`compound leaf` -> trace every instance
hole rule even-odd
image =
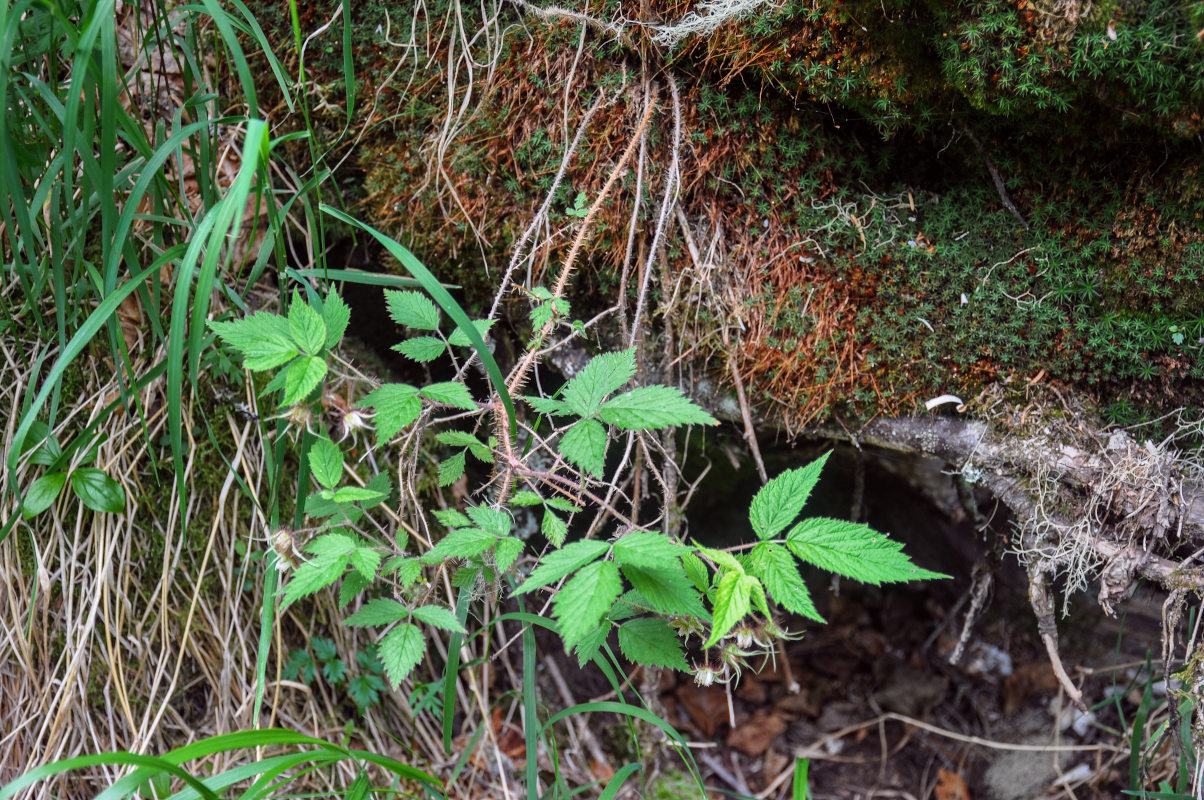
[[[463,384],[455,382],[443,382],[427,385],[419,391],[423,396],[432,401],[471,411],[477,410],[477,405],[473,400],[468,390]]]
[[[321,383],[327,372],[328,366],[323,358],[316,356],[302,356],[290,365],[285,383],[283,405],[291,405],[303,400]]]
[[[392,439],[404,428],[416,420],[421,413],[422,407],[417,388],[406,384],[394,383],[380,386],[364,396],[361,405],[374,407],[375,411],[374,419],[377,441],[382,444]]]
[[[367,603],[343,622],[349,626],[382,626],[406,619],[410,616],[410,611],[403,605],[395,600],[388,598],[376,598]]]
[[[772,598],[780,605],[787,610],[820,622],[826,622],[817,610],[804,582],[790,553],[780,545],[772,543],[761,543],[752,550],[748,560],[748,566],[751,573],[760,579]]]
[[[396,345],[392,349],[417,362],[425,362],[434,360],[444,353],[445,347],[443,340],[430,336],[422,336],[408,339]]]
[[[448,486],[456,481],[463,475],[465,467],[465,455],[463,449],[440,462],[438,466],[438,485],[442,487]]]
[[[565,386],[562,395],[565,404],[574,414],[587,419],[597,413],[604,399],[629,381],[635,372],[634,349],[604,354],[595,357]]]
[[[680,558],[684,549],[662,533],[650,531],[633,531],[618,539],[614,544],[614,558],[618,564],[659,569],[676,569],[680,567]]]
[[[623,573],[651,608],[661,614],[693,617],[704,619],[709,616],[706,611],[693,584],[681,568],[669,569],[644,568],[633,566],[623,566]]]
[[[412,613],[413,618],[438,628],[463,634],[467,632],[463,625],[458,619],[455,614],[446,608],[435,605],[429,605],[414,609]]]
[[[448,343],[454,346],[472,346],[467,335],[461,328],[457,327],[448,337]],[[479,335],[483,338],[490,329],[494,321],[492,320],[473,320],[472,322]]]
[[[735,572],[728,572],[720,580],[714,594],[713,603],[713,618],[712,633],[705,646],[710,647],[714,645],[735,626],[738,621],[748,614],[751,609],[750,596],[752,585],[757,580],[750,576]]]
[[[421,560],[428,564],[434,564],[449,558],[468,558],[479,554],[487,550],[496,542],[498,537],[493,533],[476,528],[460,528],[451,531],[437,544],[429,551],[423,555]]]

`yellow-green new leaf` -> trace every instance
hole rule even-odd
[[[761,540],[770,539],[785,530],[798,516],[819,478],[821,471],[829,456],[830,452],[804,467],[785,472],[766,483],[754,498],[750,506],[749,516],[754,531]]]
[[[293,340],[302,351],[311,355],[316,355],[324,348],[326,337],[326,328],[321,315],[305,302],[301,297],[299,292],[294,291],[288,314],[288,319],[290,334]]]
[[[867,525],[826,518],[810,518],[802,521],[787,534],[787,547],[800,559],[826,570],[866,583],[875,585],[925,579],[948,578],[949,576],[919,568],[902,552],[902,545],[871,529]]]

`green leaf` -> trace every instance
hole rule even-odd
[[[464,431],[449,431],[440,433],[436,437],[437,441],[448,446],[459,447],[467,447],[474,457],[483,462],[491,463],[493,459],[490,447],[480,441],[476,436]]]
[[[424,294],[414,291],[404,291],[384,289],[389,316],[399,324],[413,329],[433,331],[438,329],[440,313],[436,304]]]
[[[462,528],[451,531],[437,544],[429,551],[421,557],[423,563],[434,564],[449,558],[468,558],[479,554],[490,548],[499,539],[495,534],[476,528]]]
[[[787,610],[820,622],[826,622],[817,610],[791,555],[783,546],[772,543],[761,543],[754,548],[748,557],[748,566],[751,573],[760,579],[775,601]]]
[[[312,640],[314,654],[320,661],[327,662],[337,657],[337,648],[333,640],[325,637],[314,637]]]
[[[619,352],[604,354],[595,357],[563,388],[562,397],[565,405],[575,414],[583,418],[588,418],[597,413],[604,399],[629,381],[635,372],[634,349]]]
[[[375,503],[387,496],[387,492],[382,492],[372,488],[352,486],[345,486],[334,491],[333,496],[333,500],[337,503],[351,503],[355,502],[366,503]]]
[[[355,539],[345,534],[333,532],[317,536],[302,548],[309,553],[320,556],[336,556],[347,555],[354,551],[359,545]]]
[[[450,528],[467,527],[471,525],[472,521],[460,511],[453,509],[439,509],[432,512],[436,519],[443,525]]]
[[[510,568],[521,553],[523,548],[522,541],[514,537],[508,537],[500,540],[497,544],[495,552],[495,564],[499,572],[505,572]]]
[[[610,548],[607,543],[594,540],[582,540],[567,545],[546,555],[524,583],[516,589],[515,594],[523,594],[560,580],[579,568],[603,555]]]
[[[422,659],[426,648],[425,638],[420,628],[410,623],[404,623],[393,628],[382,640],[380,644],[379,653],[385,673],[395,690],[401,683]]]
[[[443,607],[435,605],[430,605],[413,609],[412,616],[416,619],[438,628],[463,634],[467,633],[466,629],[453,612]]]
[[[335,685],[339,684],[345,679],[347,672],[346,665],[338,658],[323,665],[323,675],[330,684]]]
[[[377,598],[368,602],[351,616],[344,620],[344,624],[350,626],[382,626],[406,619],[410,616],[410,611],[402,604],[395,600],[388,598]]]
[[[311,472],[318,483],[325,488],[332,489],[342,480],[344,457],[339,448],[329,439],[323,436],[316,439],[310,449],[309,454],[309,460]]]
[[[467,514],[477,526],[494,534],[499,537],[509,536],[512,524],[512,520],[509,515],[502,511],[482,506],[467,507]]]
[[[299,358],[290,366],[284,392],[283,405],[292,405],[305,399],[321,383],[327,372],[328,366],[323,358],[316,356],[304,356]]]
[[[542,504],[544,500],[537,494],[528,490],[520,490],[511,497],[509,503],[514,506],[532,506]]]
[[[471,343],[464,331],[458,327],[448,336],[448,343],[454,346],[471,346]],[[490,329],[494,321],[492,320],[472,320],[473,324],[479,335],[483,338]]]
[[[748,614],[751,609],[750,602],[750,590],[756,579],[736,572],[727,572],[716,587],[713,603],[713,617],[712,634],[704,646],[709,647],[714,645],[735,626],[738,621]]]
[[[326,334],[326,328],[321,316],[302,299],[299,292],[294,291],[288,314],[290,336],[300,349],[308,354],[315,355],[322,351],[325,344]]]
[[[29,519],[46,510],[53,504],[66,482],[68,475],[64,472],[57,472],[44,475],[33,482],[27,492],[23,502],[23,515],[25,519]]]
[[[254,371],[262,371],[272,369],[286,363],[299,353],[292,340],[288,321],[282,316],[265,312],[259,312],[242,319],[223,322],[211,321],[207,325],[225,342],[243,355],[245,368]]]
[[[614,559],[621,565],[628,565],[659,569],[678,569],[680,565],[679,559],[685,549],[661,533],[649,531],[632,531],[617,540],[614,544]]]
[[[348,558],[351,565],[366,582],[374,579],[382,559],[381,553],[369,547],[360,547],[353,551]]]
[[[673,569],[662,568],[658,569],[624,565],[623,573],[647,603],[650,608],[661,614],[677,616],[686,616],[704,619],[709,616],[691,581],[680,567]]]
[[[542,414],[557,415],[566,415],[569,411],[567,406],[562,401],[554,399],[539,397],[523,397],[523,399],[537,411]]]
[[[282,611],[298,599],[316,592],[333,584],[344,572],[348,563],[348,556],[340,556],[326,557],[302,563],[295,571],[285,590],[281,607]]]
[[[744,566],[734,556],[724,551],[699,546],[696,550],[710,559],[725,570],[741,574],[745,573]]]
[[[902,551],[902,545],[871,529],[867,525],[826,518],[810,518],[802,521],[787,534],[787,546],[800,559],[826,570],[866,583],[877,585],[886,583],[950,577],[916,567]]]
[[[456,481],[463,475],[465,467],[465,455],[463,450],[448,457],[439,463],[438,468],[438,485],[442,487],[448,486]]]
[[[705,593],[708,589],[710,584],[710,575],[705,565],[700,558],[692,552],[688,552],[682,555],[682,565],[687,575],[698,590]]]
[[[567,532],[567,525],[562,519],[550,510],[546,510],[542,522],[541,531],[544,536],[553,546],[558,548],[563,545]]]
[[[831,451],[804,467],[784,472],[765,484],[754,498],[750,506],[749,517],[754,531],[761,540],[773,538],[787,528],[798,516],[820,476],[821,471],[830,455]]]
[[[580,467],[597,478],[601,478],[604,471],[607,436],[602,424],[594,420],[583,420],[573,425],[562,437],[558,446],[559,452],[571,463]]]
[[[444,382],[427,385],[419,391],[423,396],[432,401],[471,411],[477,410],[477,405],[473,400],[468,390],[463,384],[455,382]]]
[[[666,621],[658,618],[644,617],[628,621],[619,627],[618,634],[620,649],[628,660],[641,664],[683,671],[688,671],[690,667],[685,658],[681,642],[674,631]]]
[[[377,499],[362,501],[364,508],[371,508],[386,501],[393,492],[394,488],[390,472],[378,472],[366,484],[364,489],[376,495]],[[408,535],[404,530],[399,528],[398,532],[399,542],[406,541],[400,538]],[[402,543],[398,545],[403,550],[406,546]]]
[[[86,507],[94,511],[116,513],[124,511],[126,501],[125,492],[119,484],[99,468],[79,468],[70,474],[71,489]]]
[[[676,387],[658,386],[635,388],[602,404],[599,415],[603,421],[628,430],[646,430],[690,424],[718,425],[718,421],[687,398]]]
[[[372,582],[372,578],[366,578],[359,572],[353,571],[343,576],[342,582],[339,589],[339,594],[338,607],[341,609],[345,608],[349,603],[363,592]]]
[[[361,400],[361,405],[374,407],[375,411],[374,421],[378,443],[382,444],[392,439],[405,427],[417,420],[421,413],[422,407],[417,388],[404,384],[385,384],[370,392]]]
[[[546,505],[551,508],[570,513],[576,513],[582,511],[582,507],[572,502],[565,498],[559,496],[555,496],[550,498],[546,501]]]
[[[554,609],[560,633],[567,651],[571,649],[600,622],[604,614],[610,609],[622,590],[622,583],[617,567],[610,561],[597,561],[581,568],[578,573],[565,584],[554,600]]]
[[[436,337],[424,336],[408,339],[396,345],[392,349],[417,362],[427,362],[435,359],[442,355],[446,347],[444,341]]]
[[[416,582],[421,575],[422,569],[422,564],[420,560],[415,558],[407,558],[398,566],[397,573],[397,579],[403,588],[407,588]]]
[[[332,348],[339,343],[347,328],[350,318],[350,310],[339,294],[332,290],[328,294],[323,304],[322,319],[326,330],[325,347]]]
[[[604,619],[601,623],[594,627],[578,640],[575,646],[574,651],[579,663],[579,667],[584,668],[599,652],[606,641],[613,626],[609,619]]]

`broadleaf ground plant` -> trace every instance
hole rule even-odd
[[[464,635],[469,631],[453,610],[417,599],[426,569],[450,570],[454,586],[470,590],[469,598],[514,585],[513,594],[549,601],[560,639],[584,663],[594,658],[617,627],[620,650],[632,662],[692,673],[703,684],[730,680],[789,634],[775,618],[774,606],[822,622],[799,571],[800,562],[871,584],[945,577],[915,566],[896,543],[865,525],[824,518],[799,518],[828,457],[770,479],[753,499],[748,517],[758,541],[725,549],[711,549],[631,520],[602,496],[616,485],[608,479],[608,452],[617,435],[718,423],[674,386],[630,386],[638,369],[633,348],[596,355],[553,396],[522,396],[532,419],[552,420],[542,431],[520,419],[520,439],[480,432],[494,421],[494,405],[477,399],[463,379],[418,385],[387,383],[375,386],[343,414],[335,436],[313,427],[330,356],[347,326],[346,306],[334,290],[314,305],[294,293],[286,316],[263,312],[209,325],[252,371],[271,373],[265,391],[279,390],[280,416],[312,434],[305,453],[313,482],[304,503],[315,524],[307,542],[285,528],[273,535],[283,564],[292,567],[283,596],[284,606],[340,582],[340,603],[359,606],[343,623],[379,632],[379,655],[389,682],[397,688],[425,657],[428,629]],[[466,454],[492,470],[474,504],[434,512],[437,529],[412,538],[404,530],[392,539],[375,536],[364,515],[387,498],[398,476],[382,473],[361,475],[347,462],[343,448],[370,429],[377,451],[428,432],[446,451],[435,470],[443,487],[466,476]],[[456,354],[470,342],[459,328],[445,336],[438,307],[420,291],[384,290],[391,319],[413,334],[393,348],[418,364],[450,357],[463,377],[468,358]],[[534,546],[515,530],[514,515],[523,508],[542,508],[541,530],[548,545],[538,557],[522,558]],[[596,534],[566,542],[572,518],[591,509],[601,512]],[[554,326],[539,303],[532,312],[535,325]],[[473,320],[474,333],[487,333],[490,320]]]

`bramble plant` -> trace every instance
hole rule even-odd
[[[341,581],[340,606],[365,598],[344,624],[380,630],[379,656],[388,679],[396,688],[423,659],[427,645],[422,626],[466,635],[465,613],[413,599],[425,568],[456,566],[451,585],[471,592],[515,580],[514,595],[539,593],[550,598],[559,638],[583,663],[595,656],[615,628],[621,650],[632,662],[690,672],[703,684],[736,678],[752,656],[769,652],[787,633],[775,618],[772,605],[823,622],[801,577],[798,562],[871,584],[946,577],[915,566],[893,541],[865,525],[824,518],[799,519],[828,456],[769,480],[752,501],[749,517],[757,542],[722,550],[694,544],[629,520],[592,491],[606,476],[608,444],[616,431],[642,432],[718,422],[676,388],[656,385],[628,388],[637,370],[634,350],[598,354],[563,386],[557,397],[522,396],[532,411],[555,422],[552,433],[541,437],[524,425],[528,447],[521,451],[458,427],[436,431],[433,438],[452,452],[438,464],[438,482],[445,486],[465,474],[466,454],[524,483],[516,492],[495,491],[493,503],[432,512],[446,532],[427,549],[413,548],[404,529],[390,543],[373,538],[361,520],[389,496],[394,478],[381,472],[356,482],[339,444],[356,431],[373,427],[377,448],[384,447],[421,420],[419,431],[447,424],[428,415],[442,406],[468,413],[452,415],[458,424],[476,415],[483,424],[492,419],[494,405],[477,403],[460,379],[419,386],[392,382],[375,387],[342,416],[340,442],[310,427],[331,353],[346,330],[350,313],[337,293],[312,306],[295,292],[286,316],[260,312],[240,320],[209,323],[220,338],[241,355],[248,370],[275,373],[264,391],[281,390],[281,416],[310,433],[305,455],[315,485],[303,500],[306,515],[319,521],[310,540],[302,544],[285,528],[274,534],[277,554],[293,571],[282,598],[285,606]],[[415,362],[429,362],[471,342],[459,328],[444,337],[439,308],[421,292],[386,290],[387,311],[396,323],[417,333],[394,348]],[[547,550],[527,568],[526,543],[514,531],[512,512],[540,506]],[[570,518],[588,506],[600,507],[617,526],[609,538],[569,540]],[[544,335],[568,314],[567,304],[546,293],[534,296],[533,327]],[[317,667],[304,651],[290,657],[290,672],[308,676]],[[331,655],[321,663],[328,681],[341,681],[346,670]],[[530,455],[538,450],[554,459],[550,469],[537,469]],[[472,321],[478,335],[488,332],[489,321]],[[703,654],[691,665],[688,652]]]

